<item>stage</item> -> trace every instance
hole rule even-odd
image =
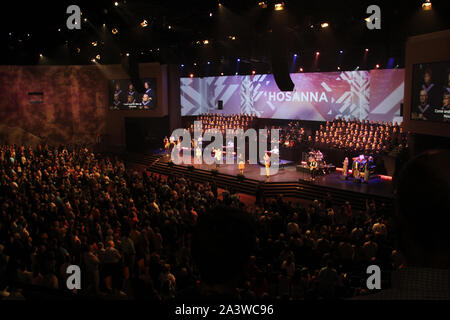
[[[355,192],[363,194],[388,198],[393,198],[393,188],[391,178],[377,175],[371,178],[367,184],[363,183],[355,183],[351,176],[346,180],[342,180],[342,173],[339,169],[326,175],[318,175],[312,182],[309,172],[298,171],[294,162],[283,160],[280,159],[280,167],[276,173],[272,172],[268,179],[265,174],[265,169],[263,165],[252,165],[246,164],[244,172],[245,179],[254,180],[265,183],[286,183],[305,182],[309,184],[346,191]],[[218,167],[214,164],[210,165],[206,164],[194,164],[194,159],[192,156],[191,161],[192,165],[186,164],[179,165],[187,168],[191,166],[198,170],[203,170],[211,172],[216,170],[218,174],[233,176],[238,176],[240,173],[237,164],[223,164]],[[162,156],[160,161],[169,163],[169,156]]]

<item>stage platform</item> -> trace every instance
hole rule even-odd
[[[258,165],[246,165],[243,177],[239,175],[238,164],[231,165],[223,164],[217,169],[215,164],[209,165],[205,164],[179,165],[171,164],[169,157],[161,154],[146,155],[138,154],[128,154],[126,161],[145,165],[149,171],[168,176],[172,175],[185,177],[197,182],[214,181],[218,187],[232,189],[241,193],[255,195],[258,188],[262,190],[265,197],[274,197],[281,194],[287,197],[295,197],[308,200],[323,199],[327,193],[331,194],[336,204],[340,205],[349,200],[355,209],[365,210],[365,199],[373,200],[379,205],[383,203],[388,207],[393,207],[393,192],[392,181],[387,177],[373,177],[368,184],[356,183],[351,179],[342,181],[340,171],[336,171],[327,175],[316,177],[315,181],[311,181],[309,173],[299,172],[294,163],[288,162],[274,174],[266,179],[264,166]]]
[[[391,198],[393,189],[392,182],[386,179],[382,179],[378,176],[371,178],[368,184],[360,183],[355,183],[352,178],[345,180],[341,180],[342,173],[337,171],[331,173],[327,175],[321,175],[316,177],[314,181],[311,181],[311,176],[309,172],[302,172],[297,170],[294,162],[280,160],[280,167],[277,173],[271,173],[269,178],[261,174],[261,169],[265,172],[264,166],[260,165],[251,165],[247,164],[244,171],[245,178],[261,182],[268,183],[295,182],[299,181],[317,185],[335,188],[347,191],[357,192],[365,194]],[[207,171],[216,170],[220,173],[233,176],[237,176],[239,172],[237,164],[232,165],[222,164],[217,169],[215,164],[211,165],[203,164],[191,164],[195,169],[199,169]],[[161,161],[169,162],[168,158]],[[184,167],[190,167],[183,164]]]

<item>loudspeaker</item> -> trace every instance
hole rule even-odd
[[[281,21],[277,21],[272,30],[271,45],[271,57],[272,71],[277,85],[280,91],[293,91],[295,86],[291,79],[289,71],[290,70],[289,63],[287,44],[288,43],[286,33],[286,29],[285,22],[280,20]]]
[[[218,100],[218,110],[223,110],[223,100]]]
[[[145,91],[144,86],[140,78],[139,71],[139,66],[138,62],[137,57],[134,53],[130,53],[130,55],[128,56],[124,56],[122,59],[122,65],[130,78],[130,80],[134,87],[137,92],[142,93]]]

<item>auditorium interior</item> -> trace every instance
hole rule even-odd
[[[10,4],[11,19],[2,19],[0,31],[4,47],[0,60],[0,300],[145,300],[155,304],[230,300],[256,304],[341,300],[450,300],[450,241],[448,232],[450,205],[450,2],[445,0],[401,1],[308,1],[278,0],[204,1],[62,1],[46,6],[41,1],[30,3],[25,11],[20,0]]]

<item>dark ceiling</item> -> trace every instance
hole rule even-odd
[[[183,66],[183,73],[201,75],[226,73],[270,72],[274,38],[281,37],[287,60],[298,54],[290,70],[318,71],[345,70],[374,68],[377,63],[381,68],[403,66],[405,41],[409,36],[441,30],[449,29],[450,0],[432,0],[432,11],[422,11],[422,0],[377,1],[373,0],[324,1],[320,0],[286,0],[284,11],[274,11],[275,1],[267,1],[267,9],[257,5],[262,0],[222,0],[220,6],[218,1],[204,1],[136,0],[118,1],[118,7],[111,1],[74,1],[35,1],[31,3],[16,1],[9,2],[7,8],[2,2],[1,41],[5,45],[0,63],[5,64],[92,64],[91,60],[100,54],[99,64],[120,63],[125,57],[143,62],[177,63]],[[82,30],[68,30],[66,26],[66,8],[72,4],[80,5],[82,13]],[[375,3],[381,7],[381,30],[369,30],[366,26],[366,7]],[[145,18],[149,25],[144,28],[139,25]],[[329,22],[329,28],[320,28],[323,22]],[[319,50],[320,58],[315,62],[315,54]],[[113,27],[119,31],[115,36],[111,32]]]

